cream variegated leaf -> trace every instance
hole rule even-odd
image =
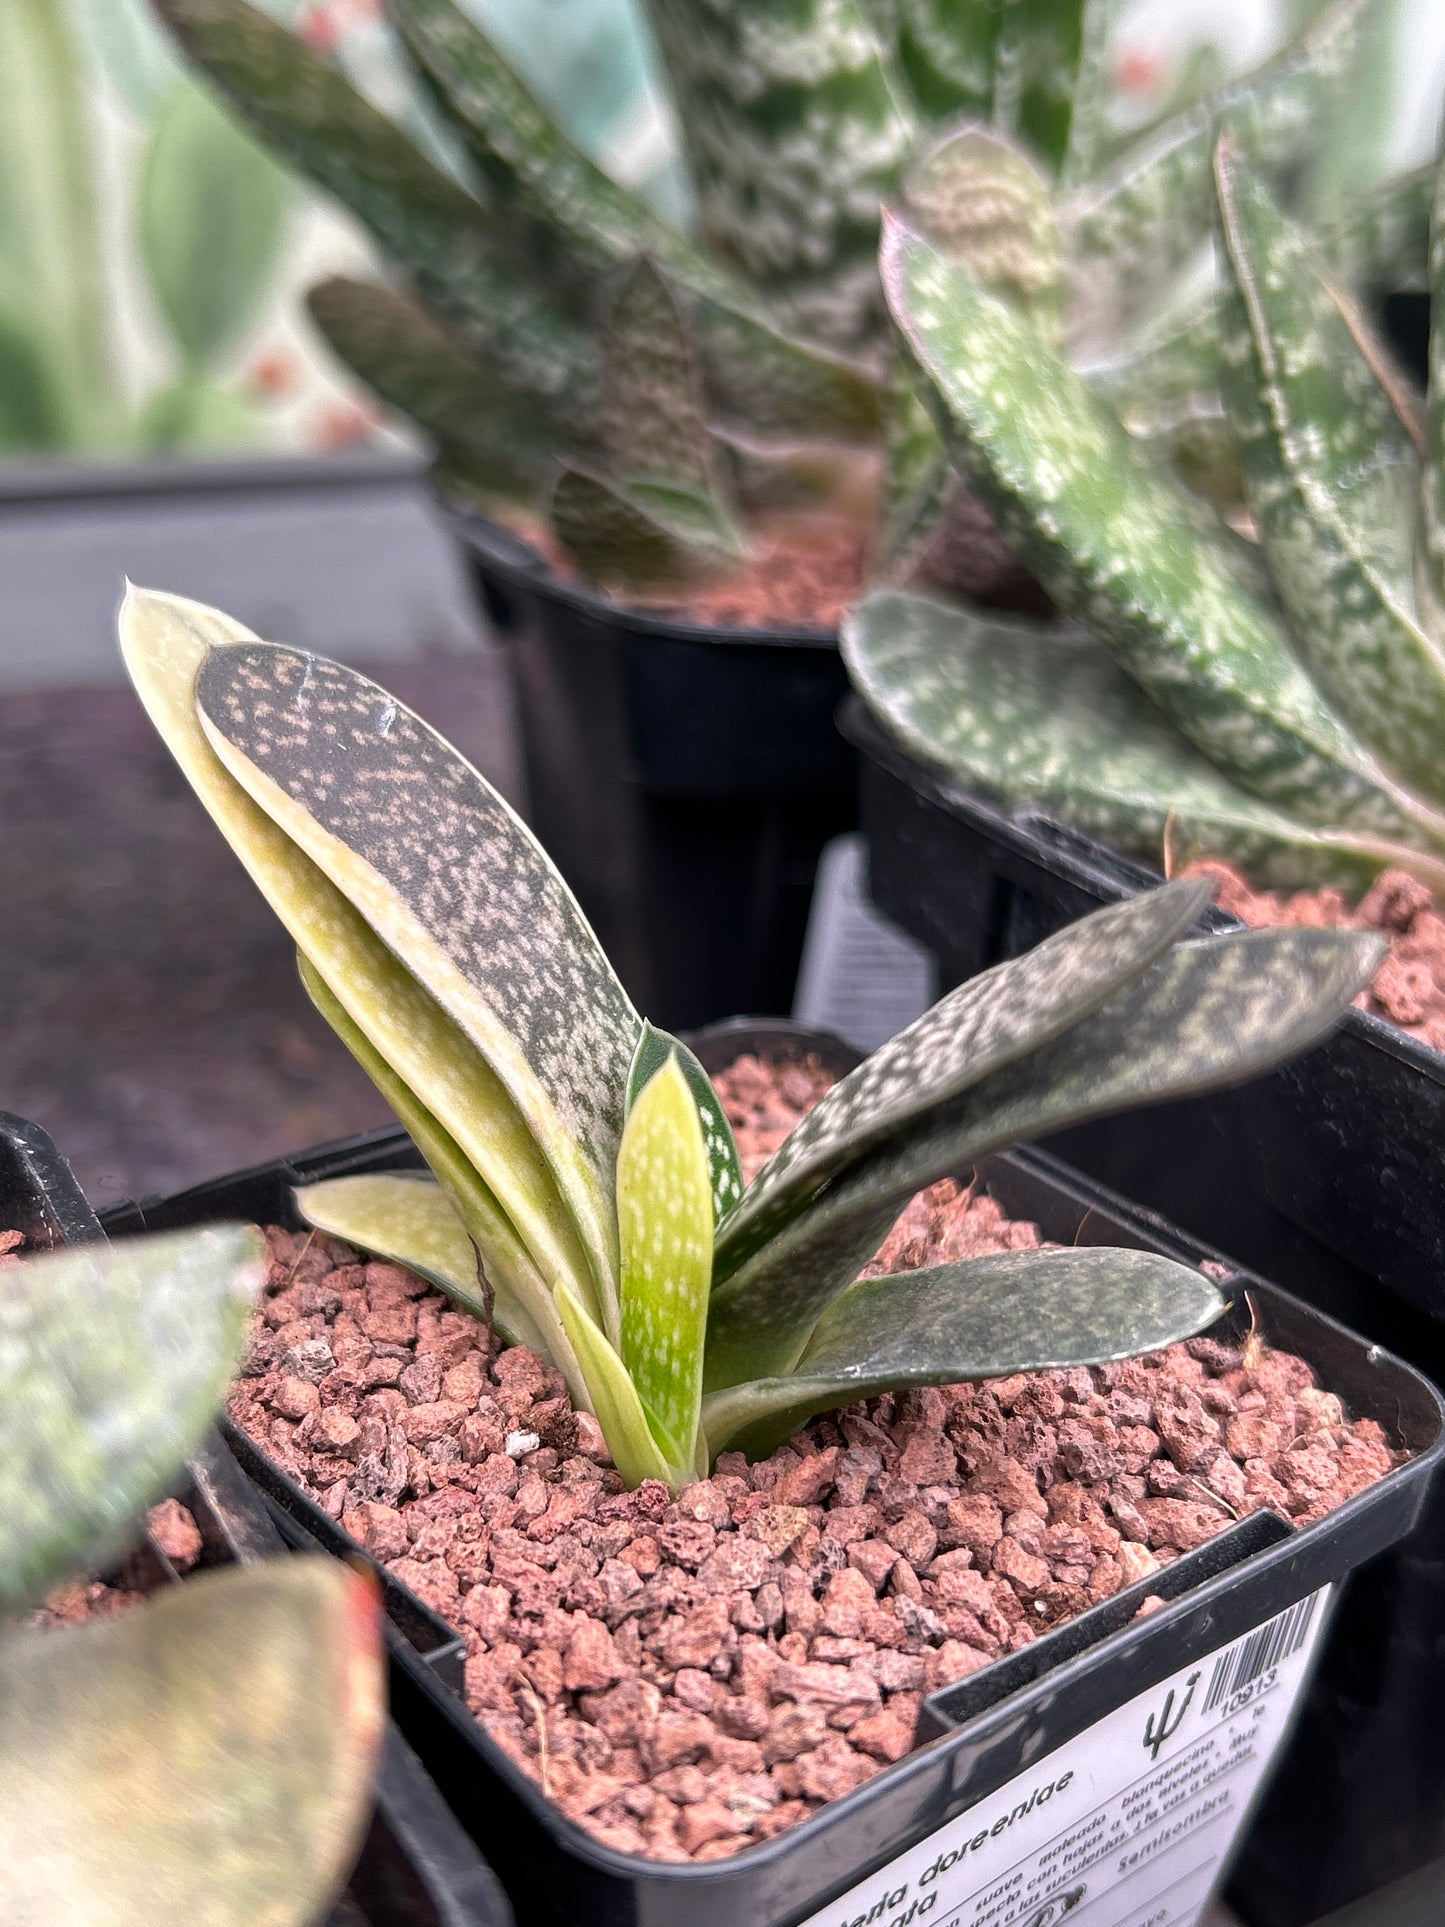
[[[718,1224],[742,1197],[743,1185],[739,1156],[732,1129],[711,1079],[691,1049],[680,1040],[644,1021],[629,1075],[627,1101],[628,1112],[654,1075],[672,1058],[680,1069],[696,1104],[702,1128],[713,1199],[714,1224]]]

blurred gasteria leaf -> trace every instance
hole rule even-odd
[[[480,775],[435,732],[356,670],[256,638],[217,613],[166,595],[132,590],[121,618],[125,659],[152,717],[198,793],[297,941],[312,996],[403,1118],[434,1175],[344,1179],[298,1192],[299,1210],[319,1227],[416,1269],[475,1312],[492,1289],[503,1335],[540,1345],[563,1372],[576,1405],[593,1413],[625,1478],[687,1483],[726,1445],[770,1443],[812,1410],[883,1388],[1097,1360],[1167,1343],[1209,1324],[1223,1300],[1198,1272],[1159,1257],[1106,1251],[959,1264],[854,1284],[910,1195],[1006,1146],[1081,1118],[1248,1077],[1319,1037],[1369,978],[1382,946],[1361,932],[1281,932],[1181,943],[1207,901],[1207,887],[1187,880],[1100,913],[950,995],[840,1084],[745,1190],[725,1113],[690,1051],[637,1017],[548,857]]]
[[[1378,869],[1395,864],[1440,889],[1445,848],[1445,622],[1441,618],[1442,324],[1437,303],[1429,403],[1424,409],[1315,244],[1283,214],[1232,134],[1218,140],[1212,163],[1224,292],[1210,313],[1220,385],[1216,422],[1258,541],[1245,541],[1119,421],[1134,405],[1127,380],[1087,383],[1056,357],[1046,337],[915,227],[896,221],[885,240],[883,280],[922,394],[953,461],[1061,609],[1088,632],[1003,622],[903,593],[867,597],[845,622],[844,647],[855,682],[886,729],[921,758],[1011,805],[1032,806],[1156,861],[1170,816],[1173,850],[1230,856],[1261,882],[1298,888],[1332,881],[1356,894]],[[1182,401],[1202,336],[1196,323],[1153,348],[1156,371]]]
[[[1363,27],[1386,0],[1332,0],[1283,51],[1225,89],[1185,99],[1163,122],[1121,145],[1110,130],[1109,59],[1116,0],[1013,1],[877,0],[645,0],[697,206],[695,232],[682,235],[584,154],[459,0],[386,0],[387,21],[456,152],[455,175],[442,171],[317,53],[247,0],[150,0],[197,65],[289,160],[349,206],[368,227],[404,287],[370,297],[356,286],[318,290],[311,311],[338,354],[391,406],[409,413],[438,443],[447,484],[498,508],[547,509],[555,535],[587,574],[613,590],[655,595],[740,562],[748,547],[725,448],[796,467],[801,446],[884,449],[893,408],[893,355],[876,268],[880,205],[901,199],[932,235],[1065,340],[1078,366],[1123,359],[1104,379],[1129,383],[1140,424],[1183,462],[1199,465],[1198,439],[1152,391],[1154,360],[1124,336],[1127,324],[1177,323],[1182,274],[1209,239],[1211,146],[1226,115],[1275,183],[1305,183],[1326,114],[1355,88]],[[1389,193],[1372,193],[1329,217],[1336,271],[1353,287],[1411,251],[1419,220],[1418,182]],[[941,447],[923,418],[896,445],[912,485],[895,475],[887,491],[889,565],[911,566],[950,494]],[[1195,304],[1196,384],[1191,423],[1218,415],[1220,382],[1205,292]],[[839,512],[857,516],[857,459],[840,490]]]

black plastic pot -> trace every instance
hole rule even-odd
[[[501,1875],[523,1927],[673,1927],[779,1927],[808,1920],[817,1909],[1002,1788],[1014,1777],[1191,1664],[1288,1611],[1410,1531],[1442,1451],[1442,1403],[1415,1372],[1274,1287],[1250,1281],[1253,1304],[1270,1338],[1307,1358],[1358,1414],[1374,1415],[1415,1454],[1407,1464],[1315,1526],[1297,1531],[1272,1515],[1246,1519],[1152,1577],[927,1703],[920,1738],[933,1742],[778,1839],[711,1865],[663,1865],[605,1849],[564,1818],[488,1737],[428,1664],[403,1649],[395,1653],[393,1704],[397,1718],[461,1820]],[[1212,1253],[1167,1227],[1147,1222],[1046,1155],[1022,1153],[989,1161],[985,1179],[1008,1212],[1036,1220],[1051,1239],[1162,1249],[1196,1262]],[[181,1224],[225,1213],[295,1223],[290,1191],[296,1183],[363,1170],[417,1167],[418,1155],[400,1131],[357,1139],[106,1218],[110,1229]],[[846,1048],[789,1025],[727,1024],[693,1042],[713,1069],[753,1047],[775,1056],[820,1050],[841,1069],[857,1059]],[[296,1519],[310,1504],[271,1466],[266,1487]],[[1149,1591],[1168,1602],[1142,1621],[1133,1616]],[[1249,1323],[1243,1309],[1232,1320],[1237,1334]]]
[[[512,1915],[499,1885],[393,1722],[388,1723],[368,1833],[344,1894],[325,1927],[511,1927]],[[45,1248],[100,1239],[106,1234],[48,1135],[26,1121],[0,1112],[0,1229],[20,1230],[30,1247]],[[201,1566],[248,1563],[286,1551],[267,1507],[223,1443],[214,1438],[193,1457],[180,1496],[202,1532]],[[436,1664],[442,1647],[461,1651],[459,1639],[392,1580],[385,1600],[389,1618],[403,1626],[416,1664]],[[124,1564],[128,1582],[143,1592],[182,1582],[167,1556],[148,1536]],[[304,1535],[288,1530],[284,1540],[304,1546]]]
[[[554,578],[531,546],[473,512],[447,510],[490,625],[511,660],[518,701],[532,826],[574,890],[635,1001],[656,1021],[674,1029],[697,1026],[741,1009],[784,1013],[790,1010],[819,853],[831,836],[857,826],[855,758],[835,729],[834,714],[848,687],[835,636],[825,632],[723,630],[623,608]]]

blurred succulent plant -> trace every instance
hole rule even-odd
[[[1123,848],[1158,857],[1168,827],[1171,858],[1203,852],[1235,859],[1263,884],[1360,886],[1388,862],[1414,871],[1436,888],[1445,883],[1445,325],[1438,301],[1428,410],[1423,408],[1304,234],[1288,221],[1230,139],[1213,156],[1224,290],[1216,312],[1223,398],[1253,535],[1247,542],[1122,429],[1110,406],[1062,363],[1030,318],[900,223],[884,242],[884,274],[892,310],[955,464],[1060,607],[1089,632],[1014,624],[887,591],[866,599],[845,622],[845,653],[857,684],[883,723],[916,752],[1012,803],[1037,805]],[[1445,287],[1445,197],[1436,215],[1434,277]]]
[[[1215,1289],[1195,1271],[1137,1251],[1081,1250],[1020,1253],[854,1282],[913,1193],[995,1151],[1086,1117],[1245,1078],[1318,1038],[1370,976],[1382,945],[1354,931],[1275,931],[1179,944],[1208,900],[1208,886],[1189,880],[1100,913],[946,998],[828,1094],[745,1190],[730,1129],[709,1081],[686,1047],[639,1018],[551,862],[496,792],[429,726],[355,670],[256,637],[219,613],[173,597],[133,590],[122,613],[122,651],[141,698],[178,763],[297,943],[306,988],[410,1131],[438,1182],[404,1176],[345,1179],[302,1190],[297,1201],[311,1223],[410,1266],[559,1365],[578,1405],[593,1412],[624,1476],[687,1483],[724,1447],[766,1450],[814,1412],[886,1389],[1130,1355],[1202,1328],[1223,1309]]]
[[[1208,150],[1222,114],[1233,113],[1273,175],[1305,175],[1322,105],[1350,83],[1362,28],[1381,0],[1335,0],[1286,51],[1243,81],[1191,102],[1122,147],[1111,133],[1107,51],[1117,0],[998,6],[995,0],[816,0],[780,11],[733,0],[648,0],[697,206],[694,235],[684,237],[583,155],[457,0],[387,0],[387,15],[459,153],[456,179],[439,169],[316,54],[243,0],[152,0],[190,54],[259,130],[365,221],[405,285],[331,281],[312,292],[312,313],[343,362],[435,438],[452,485],[497,504],[549,505],[558,538],[593,577],[632,590],[661,589],[738,562],[748,511],[811,491],[856,492],[862,449],[878,452],[895,420],[882,550],[900,568],[929,544],[946,506],[938,441],[906,387],[897,396],[875,265],[880,200],[901,193],[955,253],[1015,280],[1084,347],[1159,304],[1208,237]],[[1164,366],[1131,353],[1108,376],[1137,396],[1143,428],[1179,407],[1173,388],[1155,402],[1153,379],[1184,381],[1191,407],[1212,390],[1208,333],[1191,310],[1183,342]],[[1391,260],[1374,207],[1347,222],[1351,274],[1366,278]],[[1407,223],[1418,204],[1409,183],[1384,204]],[[1056,196],[1062,240],[1041,253]],[[962,115],[989,126],[940,135]]]
[[[139,1927],[171,1914],[206,1927],[309,1927],[334,1897],[359,1845],[385,1712],[376,1607],[368,1583],[326,1559],[293,1559],[200,1575],[148,1605],[87,1625],[53,1631],[0,1623],[0,1918],[19,1927]],[[241,1354],[264,1251],[254,1230],[231,1226],[40,1254],[0,1270],[0,1615],[22,1614],[75,1571],[91,1572],[126,1546],[146,1505],[162,1496],[209,1427]]]

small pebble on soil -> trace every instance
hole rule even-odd
[[[920,1700],[1155,1572],[1243,1515],[1267,1507],[1304,1526],[1384,1475],[1400,1458],[1376,1422],[1350,1419],[1302,1360],[1251,1341],[1246,1352],[1207,1336],[1125,1363],[887,1395],[820,1418],[759,1464],[725,1451],[711,1476],[674,1496],[656,1481],[625,1491],[591,1417],[574,1414],[558,1372],[521,1346],[491,1356],[484,1329],[408,1272],[325,1238],[269,1230],[270,1275],[231,1413],[376,1558],[464,1634],[466,1700],[481,1724],[571,1820],[614,1848],[668,1861],[714,1861],[778,1834],[911,1751]],[[881,1272],[1042,1243],[1036,1226],[1010,1221],[990,1196],[946,1180],[911,1201],[870,1268]],[[777,1067],[744,1055],[717,1082],[751,1176],[831,1081],[816,1061]]]

